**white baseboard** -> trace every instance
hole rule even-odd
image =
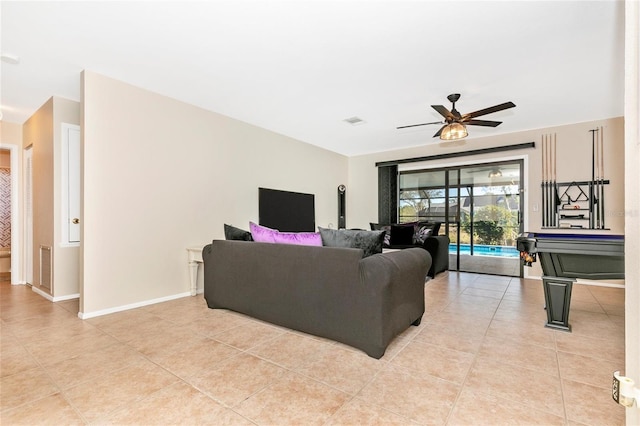
[[[624,281],[620,282],[611,282],[596,280],[581,279],[577,279],[576,284],[605,287],[620,288],[624,289],[625,287]],[[621,281],[619,280],[613,280],[616,281]]]
[[[32,291],[43,297],[48,300],[52,302],[54,301],[52,296],[49,294],[41,290],[34,286],[32,286]]]
[[[77,293],[73,294],[64,296],[54,297],[53,300],[55,302],[63,301],[68,300],[79,299],[80,295],[79,293]]]
[[[41,290],[34,286],[32,286],[32,291],[35,292],[41,296],[52,302],[58,302],[67,300],[78,299],[81,295],[78,293],[73,294],[69,295],[54,297],[47,293]]]
[[[191,292],[185,292],[174,295],[158,298],[121,306],[106,309],[92,312],[78,312],[78,317],[81,319],[87,319],[101,316],[124,311],[133,309],[154,304],[160,303],[185,297],[191,297]]]

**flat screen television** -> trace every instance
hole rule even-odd
[[[282,232],[315,232],[315,211],[314,194],[310,194],[286,191],[264,188],[259,188],[259,224],[271,228],[276,229]]]

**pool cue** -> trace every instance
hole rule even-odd
[[[600,148],[601,156],[600,155],[601,163],[600,171],[601,175],[600,196],[601,220],[601,229],[605,229],[605,216],[604,193],[604,182],[605,178],[604,171],[604,129],[601,125],[600,131],[600,135],[601,149]]]
[[[546,180],[545,182],[546,174],[546,170],[545,166],[546,160],[546,135],[542,135],[542,150],[541,154],[542,174],[542,182],[541,186],[542,190],[542,226],[546,228]]]
[[[542,216],[542,227],[546,226],[545,225],[545,221],[544,212],[545,208],[544,191],[544,133],[541,137],[541,196],[542,204],[541,208]]]
[[[599,129],[596,129],[597,134],[595,148],[595,180],[594,185],[595,191],[594,195],[595,211],[595,228],[600,229],[601,220],[600,215],[600,159],[599,161],[600,153],[600,136]]]
[[[595,130],[589,130],[592,134],[592,162],[591,166],[592,170],[592,177],[591,181],[589,185],[589,207],[590,205],[589,225],[590,229],[595,229],[595,222],[593,213],[595,206],[594,199],[595,167]]]
[[[551,172],[551,153],[552,155],[551,146],[551,136],[549,133],[547,140],[547,178],[548,182],[547,189],[547,205],[548,209],[547,211],[548,217],[547,222],[548,226],[553,226],[552,219],[552,212],[553,208],[552,203],[552,195]]]
[[[557,135],[558,134],[554,133],[553,140],[553,199],[553,226],[558,226],[558,208],[559,204],[557,182]]]

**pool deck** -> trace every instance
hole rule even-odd
[[[485,256],[479,255],[470,256],[472,255],[460,254],[460,271],[481,273],[519,277],[520,273],[520,257]],[[450,270],[454,270],[456,266],[456,256],[449,254],[449,260]]]

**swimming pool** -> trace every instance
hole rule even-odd
[[[475,245],[474,246],[474,256],[478,255],[483,256],[511,257],[516,258],[520,256],[519,252],[516,247],[509,246]],[[470,244],[460,244],[460,255],[470,255]],[[456,244],[449,244],[449,254],[456,254]]]

